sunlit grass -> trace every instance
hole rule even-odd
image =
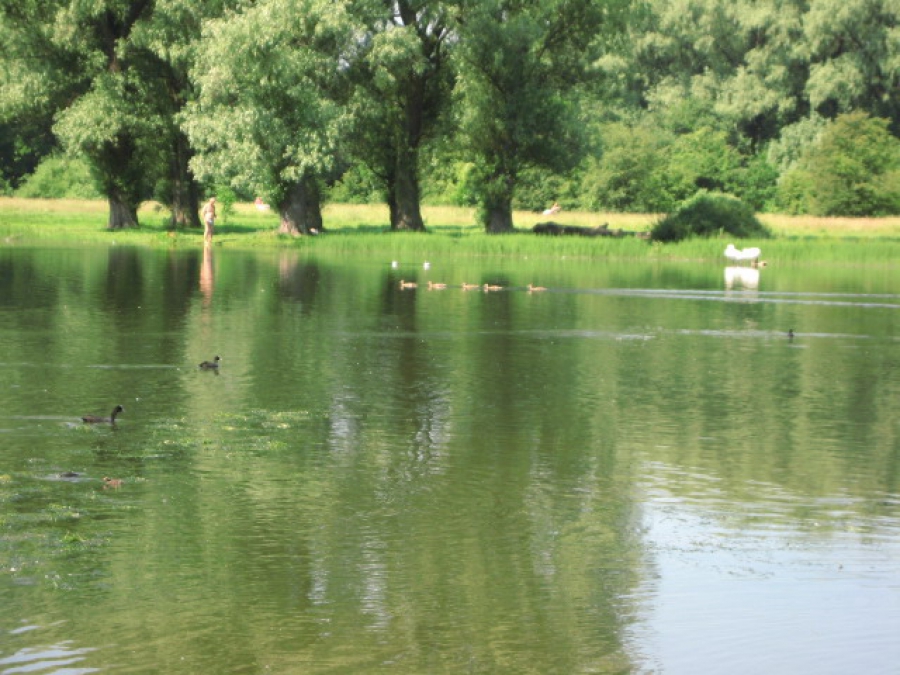
[[[253,204],[236,204],[233,211],[217,223],[215,241],[216,247],[241,248],[291,247],[320,256],[377,255],[386,259],[425,259],[441,257],[507,257],[555,259],[720,260],[728,238],[696,239],[664,246],[631,236],[618,237],[534,236],[530,228],[548,218],[538,213],[518,211],[513,214],[517,232],[503,235],[487,235],[476,222],[474,209],[448,206],[424,206],[422,211],[427,233],[390,232],[388,209],[382,205],[330,204],[324,208],[325,235],[314,237],[291,237],[277,234],[278,216],[271,211],[258,211]],[[161,247],[193,247],[202,245],[201,230],[168,232],[168,212],[157,203],[148,202],[139,210],[140,229],[107,231],[107,204],[103,201],[0,198],[0,244],[37,242],[70,245],[110,244]],[[798,217],[764,214],[759,217],[774,232],[775,239],[737,242],[739,246],[760,246],[766,259],[799,263],[900,264],[900,217],[872,219]],[[647,232],[657,220],[658,215],[575,212],[564,211],[554,219],[562,224],[586,227],[608,226],[612,230]]]

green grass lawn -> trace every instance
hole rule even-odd
[[[530,229],[547,217],[531,212],[514,212],[517,233],[488,236],[475,222],[473,209],[442,206],[423,206],[427,233],[390,233],[387,207],[379,205],[328,205],[324,211],[325,234],[315,237],[290,237],[277,234],[278,214],[258,211],[252,204],[237,204],[232,213],[218,220],[214,244],[221,247],[244,248],[292,247],[318,254],[366,254],[374,252],[394,258],[453,256],[467,257],[490,256],[603,259],[720,260],[728,238],[696,239],[674,244],[655,244],[633,236],[619,238],[566,236],[562,237],[535,236]],[[168,232],[168,212],[156,203],[146,203],[139,212],[140,229],[112,231],[106,230],[107,206],[104,201],[54,200],[0,198],[0,242],[4,245],[35,243],[61,245],[109,244],[166,247],[202,246],[202,230]],[[794,217],[763,214],[760,218],[776,236],[769,240],[736,242],[738,246],[762,246],[765,258],[811,263],[900,264],[900,218],[865,219]],[[644,233],[656,222],[658,215],[575,212],[564,211],[553,218],[561,224],[588,227],[607,225],[611,228]]]

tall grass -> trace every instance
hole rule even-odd
[[[427,233],[390,232],[386,206],[329,204],[324,211],[326,233],[317,237],[290,237],[277,235],[278,215],[259,211],[251,204],[237,204],[233,214],[217,223],[215,245],[232,248],[292,247],[317,255],[377,255],[387,260],[431,259],[439,257],[509,257],[543,259],[697,260],[722,261],[727,239],[695,239],[663,245],[628,236],[619,238],[563,236],[534,236],[530,231],[534,224],[548,219],[536,213],[515,212],[516,233],[489,236],[476,224],[473,209],[424,206],[423,212]],[[202,246],[202,230],[167,232],[169,212],[154,203],[146,203],[139,212],[141,229],[111,232],[106,229],[107,205],[103,201],[0,198],[0,245],[52,241],[55,245],[108,244],[167,247]],[[776,239],[734,242],[739,246],[761,246],[764,258],[773,264],[875,264],[900,265],[900,218],[866,219],[833,219],[763,215],[759,218],[776,234]],[[659,217],[654,215],[565,212],[554,217],[560,223],[590,227],[608,224],[611,230],[648,231]]]

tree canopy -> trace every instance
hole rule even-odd
[[[338,184],[343,194],[378,194],[389,206],[391,230],[424,230],[420,202],[427,198],[478,205],[478,219],[488,232],[511,232],[513,206],[536,208],[558,198],[568,207],[669,212],[702,189],[730,193],[757,209],[859,216],[898,213],[895,148],[900,130],[900,6],[892,0],[700,0],[388,0],[97,0],[0,0],[0,191],[17,190],[43,157],[59,162],[59,149],[86,161],[99,190],[110,201],[110,228],[137,226],[137,204],[152,197],[170,206],[173,227],[196,226],[199,194],[226,185],[245,196],[263,196],[279,208],[281,232],[296,234],[322,230],[321,203]]]

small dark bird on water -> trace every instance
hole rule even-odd
[[[789,329],[787,336],[790,341],[792,341],[793,340],[795,336],[794,331],[793,329]]]
[[[220,356],[216,355],[212,361],[204,361],[199,364],[199,368],[207,370],[213,369],[217,369],[219,366]]]
[[[110,417],[105,417],[89,415],[81,417],[84,423],[115,424],[117,415],[125,410],[122,405],[117,405],[112,411]]]

